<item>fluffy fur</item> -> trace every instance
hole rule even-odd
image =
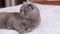
[[[23,34],[31,31],[35,28],[37,27],[40,22],[40,14],[38,9],[34,4],[25,2],[25,3],[22,4],[20,11],[20,13],[16,12],[17,13],[0,13],[0,29],[10,29],[18,31],[20,34]]]

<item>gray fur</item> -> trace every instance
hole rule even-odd
[[[18,31],[20,34],[24,34],[25,33],[30,32],[35,28],[37,27],[40,22],[40,14],[38,9],[34,4],[25,2],[26,3],[23,3],[22,7],[21,5],[20,13],[15,12],[17,13],[0,13],[0,29],[10,29]]]

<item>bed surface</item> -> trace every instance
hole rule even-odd
[[[28,34],[60,34],[60,6],[56,5],[48,5],[36,4],[36,5],[40,11],[41,18],[41,22],[38,28],[37,28],[31,32],[29,33],[25,33]],[[22,5],[18,5],[16,6],[4,8],[2,8],[1,7],[0,12],[19,12],[20,6]],[[10,34],[12,32],[11,30]],[[1,29],[0,31],[1,33]]]

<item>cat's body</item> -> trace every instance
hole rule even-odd
[[[38,25],[40,20],[40,14],[38,8],[36,6],[30,3],[28,3],[27,2],[25,3],[21,6],[20,13],[17,12],[16,13],[0,13],[0,29],[12,29],[12,30],[15,30],[20,32],[20,34],[21,34],[32,31],[33,29],[36,28]],[[26,3],[27,3],[27,4]]]

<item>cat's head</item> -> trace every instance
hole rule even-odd
[[[33,3],[28,2],[24,2],[21,7],[20,12],[22,14],[23,14],[33,11],[35,6],[34,5]]]

